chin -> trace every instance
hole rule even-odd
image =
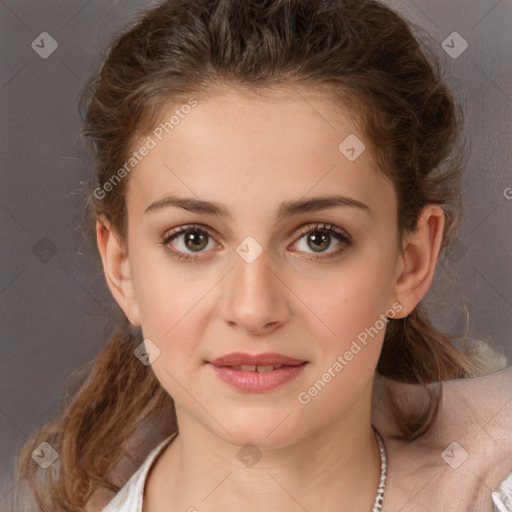
[[[217,435],[227,442],[242,447],[249,443],[261,449],[276,449],[285,447],[300,439],[305,434],[304,421],[300,421],[296,412],[292,407],[279,406],[270,408],[259,407],[249,408],[249,407],[233,409],[224,413],[218,417],[229,418],[229,422],[221,423],[229,433],[217,425],[210,425],[215,431]]]

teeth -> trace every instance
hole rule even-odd
[[[262,366],[257,366],[257,371],[262,373],[265,372],[273,371],[275,368],[275,366],[273,365],[260,365]]]
[[[268,372],[282,367],[282,365],[257,365],[259,366],[253,365],[242,365],[240,366],[234,366],[233,369],[235,370],[248,371],[252,371],[252,372],[256,371],[260,373]]]

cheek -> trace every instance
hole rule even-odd
[[[314,353],[316,357],[307,382],[297,397],[297,401],[311,417],[335,418],[341,410],[346,410],[371,388],[387,325],[386,316],[388,309],[391,286],[391,278],[377,265],[373,268],[368,258],[365,265],[354,266],[345,274],[340,271],[339,284],[331,278],[329,286],[331,293],[325,293],[326,287],[311,289],[308,298],[315,307],[315,312],[321,321],[314,317],[316,335]]]
[[[144,337],[153,340],[163,353],[170,351],[170,346],[177,355],[185,351],[191,351],[195,346],[200,338],[199,333],[202,327],[198,314],[204,306],[201,299],[206,297],[213,284],[204,274],[200,280],[180,269],[179,265],[160,257],[151,259],[134,250],[131,257],[131,262],[136,291],[136,295]]]
[[[303,282],[301,286],[300,296],[307,298],[305,302],[315,318],[316,324],[315,329],[323,340],[332,345],[331,339],[335,341],[336,348],[341,348],[367,329],[373,327],[378,320],[378,327],[382,327],[380,317],[385,314],[393,300],[392,296],[394,263],[393,256],[388,247],[388,253],[370,248],[348,258],[335,269],[328,272],[318,273],[316,279]]]

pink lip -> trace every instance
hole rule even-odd
[[[269,364],[293,366],[300,365],[306,361],[297,359],[274,353],[265,353],[257,355],[252,355],[247,353],[235,352],[221,357],[209,362],[213,365],[218,367],[227,366],[254,365],[271,365]]]
[[[216,359],[209,363],[219,378],[226,383],[237,390],[249,393],[259,393],[271,391],[297,377],[306,366],[307,361],[292,358],[278,354],[271,353],[256,355],[241,353],[234,353]],[[265,372],[251,371],[244,371],[240,369],[234,369],[233,366],[251,365],[258,366],[281,365],[283,366],[280,368]]]

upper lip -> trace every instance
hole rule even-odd
[[[255,355],[246,353],[236,352],[221,357],[209,362],[213,365],[218,366],[231,366],[252,365],[256,366],[275,365],[287,365],[292,366],[299,365],[307,361],[301,360],[275,353],[266,353]]]

